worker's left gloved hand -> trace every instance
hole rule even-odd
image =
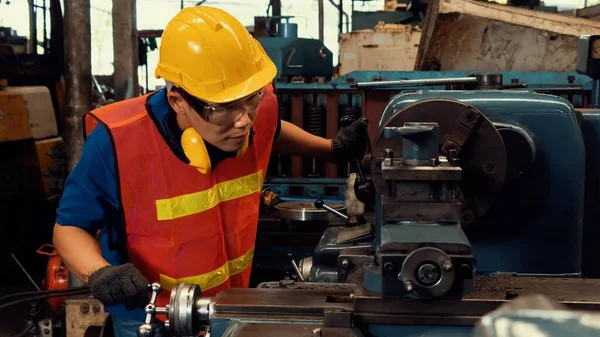
[[[362,159],[367,149],[368,139],[367,134],[368,123],[362,119],[356,119],[350,126],[342,127],[332,142],[332,149],[335,162],[339,164],[344,164],[354,159]]]

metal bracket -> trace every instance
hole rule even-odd
[[[460,154],[462,147],[466,141],[479,124],[481,118],[481,114],[477,110],[468,108],[464,112],[456,121],[452,131],[446,135],[441,150],[442,153],[447,156],[450,150],[456,150],[456,155]]]

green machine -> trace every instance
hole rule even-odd
[[[298,24],[288,21],[294,16],[275,16],[267,21],[266,26],[270,37],[262,38],[258,39],[268,55],[273,61],[277,68],[277,82],[315,82],[324,80],[326,81],[330,80],[334,72],[332,52],[319,39],[301,38],[298,37]],[[272,20],[279,20],[276,33],[272,31],[267,27],[271,27]]]

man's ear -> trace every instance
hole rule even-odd
[[[185,101],[181,96],[179,93],[173,91],[169,91],[168,90],[167,95],[168,102],[171,107],[176,113],[181,115],[185,115],[185,107],[187,103]]]

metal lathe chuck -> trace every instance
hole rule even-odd
[[[158,283],[154,283],[150,286],[152,291],[150,301],[145,310],[146,315],[144,323],[138,329],[137,333],[138,337],[154,337],[156,332],[152,322],[157,314],[164,314],[168,317],[165,321],[165,328],[169,334],[176,336],[196,336],[203,328],[209,324],[209,320],[212,313],[212,297],[201,297],[201,291],[199,285],[179,284],[174,287],[171,292],[169,303],[166,307],[157,307],[155,304],[158,296],[162,290],[162,286]]]

